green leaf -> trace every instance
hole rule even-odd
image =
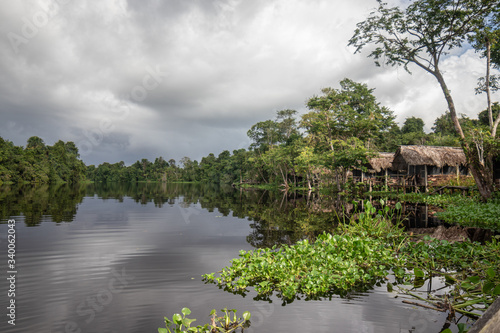
[[[466,333],[468,331],[466,325],[463,323],[458,323],[457,326],[459,330],[459,332],[457,333]]]
[[[174,323],[180,325],[178,324],[182,324],[182,316],[179,314],[174,314],[173,317],[173,321]]]
[[[472,283],[472,284],[476,284],[480,282],[480,278],[477,276],[471,276],[466,279]]]
[[[421,288],[424,284],[425,283],[424,279],[420,278],[416,278],[418,279],[415,279],[413,285],[415,289]]]
[[[393,284],[391,283],[387,283],[387,290],[388,292],[392,292],[393,290]]]
[[[165,328],[158,328],[158,333],[170,333],[168,332],[170,331]]]
[[[418,268],[414,268],[414,273],[415,277],[419,278],[423,278],[425,277],[425,273],[420,269]]]
[[[466,290],[473,289],[475,286],[467,282],[463,282],[461,285],[462,288]]]
[[[487,269],[486,272],[489,278],[493,279],[495,277],[496,273],[496,271],[491,267]]]
[[[184,326],[189,327],[190,327],[191,323],[197,320],[195,319],[183,318],[182,322]]]
[[[190,314],[191,314],[191,310],[189,308],[185,307],[181,309],[181,311],[184,316],[186,316]]]
[[[498,285],[497,285],[493,291],[493,294],[496,295],[500,295],[500,284]]]
[[[250,320],[251,316],[250,312],[246,311],[242,314],[244,320],[246,321]]]
[[[216,310],[214,308],[212,311],[211,309],[210,316],[212,316],[216,314]]]
[[[486,282],[483,286],[482,290],[484,294],[490,294],[493,290],[495,288],[495,284],[492,282]]]

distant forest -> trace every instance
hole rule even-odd
[[[15,146],[12,142],[0,138],[0,183],[73,183],[85,181],[104,182],[191,182],[271,184],[290,186],[320,186],[331,181],[340,182],[352,168],[363,169],[369,157],[374,156],[379,152],[394,152],[399,145],[459,146],[459,140],[448,112],[435,119],[431,133],[424,133],[424,123],[421,118],[409,117],[400,128],[394,121],[395,117],[392,111],[377,102],[371,89],[366,85],[345,78],[340,84],[340,89],[325,88],[321,95],[310,98],[307,104],[308,111],[299,118],[296,110],[278,110],[274,119],[257,122],[246,133],[253,142],[248,149],[239,149],[232,152],[225,150],[217,156],[212,153],[198,161],[185,157],[178,161],[159,157],[152,161],[141,159],[129,166],[122,162],[86,166],[79,157],[78,149],[73,142],[58,141],[52,146],[46,145],[41,138],[34,136],[28,139],[26,147]],[[471,130],[488,130],[488,115],[486,110],[478,114],[478,119],[472,119],[462,116],[460,122],[463,128]],[[498,103],[493,105],[494,115],[498,114],[500,107]]]

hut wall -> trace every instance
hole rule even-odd
[[[456,175],[457,171],[456,166],[450,166],[446,165],[441,168],[440,168],[436,166],[428,166],[428,175],[430,176],[443,175]],[[468,168],[464,166],[458,166],[459,169],[458,172],[461,175],[467,175],[468,173]]]

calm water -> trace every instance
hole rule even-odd
[[[270,302],[253,300],[254,293],[244,297],[228,293],[211,284],[203,284],[201,274],[220,270],[242,250],[282,243],[291,243],[330,228],[335,219],[333,197],[287,197],[280,194],[196,185],[139,184],[105,186],[0,188],[0,231],[1,313],[0,332],[44,332],[153,333],[163,326],[163,317],[180,311],[182,307],[189,307],[193,312],[190,317],[198,319],[197,324],[207,323],[210,309],[235,308],[240,313],[250,310],[252,318],[251,332],[440,332],[445,324],[445,314],[406,305],[382,286],[367,293],[355,294],[348,298],[314,301],[296,300],[284,307],[277,297]],[[7,324],[8,286],[5,276],[7,270],[7,223],[8,218],[16,220],[16,326]]]

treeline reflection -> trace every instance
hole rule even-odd
[[[152,204],[159,208],[168,205],[182,204],[183,209],[195,206],[211,212],[217,210],[220,214],[249,220],[252,231],[247,237],[247,241],[254,247],[270,247],[281,244],[291,244],[306,238],[313,240],[319,233],[332,231],[339,222],[346,221],[351,214],[355,213],[362,200],[350,200],[334,195],[311,193],[286,193],[278,191],[267,191],[236,189],[230,186],[220,186],[215,184],[189,183],[97,183],[94,184],[55,185],[0,187],[0,217],[3,224],[12,216],[23,216],[27,226],[36,226],[45,221],[62,222],[72,222],[84,197],[96,197],[104,200],[111,199],[123,202],[126,198],[130,198],[140,205]],[[419,223],[413,218],[422,214],[412,206],[409,223],[414,225]],[[422,220],[430,227],[426,213]]]

